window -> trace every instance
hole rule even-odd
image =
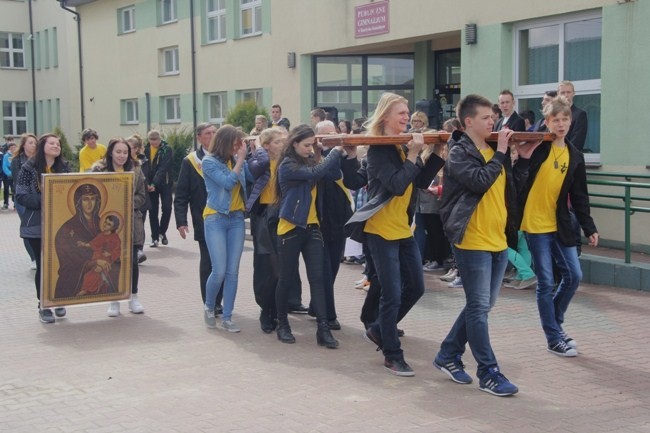
[[[27,132],[27,102],[13,102],[3,101],[3,130],[5,135],[10,135],[17,136]]]
[[[181,123],[180,102],[180,95],[174,95],[170,96],[163,97],[163,111],[164,115],[163,119],[163,123]]]
[[[240,36],[247,36],[261,34],[262,30],[261,24],[262,18],[262,4],[261,0],[240,0]]]
[[[244,90],[240,91],[240,96],[239,100],[242,102],[251,100],[255,102],[257,106],[261,106],[262,98],[262,89],[250,89],[248,90]]]
[[[126,100],[122,100],[122,119],[124,124],[138,124],[139,122],[138,103],[138,99],[128,99]]]
[[[23,37],[23,33],[12,33],[0,32],[0,67],[5,68],[25,68],[24,50]]]
[[[373,111],[380,96],[383,92],[389,91],[402,95],[408,99],[410,108],[414,108],[413,80],[414,72],[414,56],[410,54],[400,54],[396,55],[361,55],[339,56],[314,56],[315,83],[314,96],[315,106],[322,107],[336,106],[339,118],[350,119],[361,117],[367,117],[369,113]]]
[[[226,15],[225,0],[207,0],[206,5],[207,3],[207,42],[213,42],[224,41],[226,38]]]
[[[168,47],[160,50],[161,66],[161,75],[175,75],[179,74],[179,51],[178,47]]]
[[[118,19],[119,23],[118,28],[118,33],[123,34],[133,32],[136,30],[135,25],[135,6],[127,6],[129,7],[122,8],[118,10]]]
[[[49,31],[50,30],[46,29],[43,32],[43,39],[44,37],[43,46],[44,44],[43,54],[44,58],[43,59],[43,66],[45,69],[49,69],[50,65],[50,44]]]
[[[222,93],[213,93],[207,95],[208,115],[208,121],[219,126],[222,125],[226,116],[227,107],[226,98],[226,93],[224,92]]]
[[[568,80],[573,82],[576,93],[574,104],[586,111],[589,120],[587,138],[584,150],[586,162],[598,162],[600,151],[601,62],[602,20],[600,13],[589,13],[562,17],[548,20],[540,20],[525,22],[515,26],[515,93],[519,112],[530,108],[540,117],[541,99],[546,90],[557,90],[558,82]]]
[[[176,0],[159,0],[160,20],[161,24],[165,24],[177,21],[177,13],[176,6],[177,8]]]

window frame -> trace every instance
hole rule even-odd
[[[118,13],[119,15],[119,34],[125,34],[134,33],[136,30],[135,5],[131,5],[119,9]],[[130,14],[128,20],[131,28],[125,28],[124,23],[125,22],[124,18],[126,13]]]
[[[172,46],[170,47],[160,48],[160,76],[171,76],[180,75],[179,46]],[[167,70],[167,53],[171,53],[172,57],[172,70]]]
[[[162,97],[162,104],[163,118],[161,123],[169,124],[176,123],[181,123],[182,119],[180,101],[180,95],[168,95]],[[169,113],[167,109],[167,102],[171,100],[174,101],[174,112],[175,117],[169,117]]]
[[[227,102],[227,92],[212,92],[206,94],[207,112],[208,121],[218,126],[222,126],[227,116],[227,111],[228,107]],[[220,98],[220,102],[219,104],[221,113],[221,117],[215,117],[215,113],[212,113],[212,107],[211,98],[216,97]]]
[[[0,69],[26,69],[25,56],[25,38],[24,33],[10,32],[0,32],[0,34],[6,34],[9,42],[9,48],[4,48],[0,47],[0,53],[9,53],[9,65],[0,65]],[[22,44],[22,49],[16,48],[14,46],[14,35],[20,35],[21,40]],[[20,54],[22,58],[22,62],[23,66],[15,66],[14,55],[16,54]]]
[[[242,38],[257,36],[262,34],[263,20],[263,9],[262,0],[250,0],[246,3],[243,2],[247,0],[239,0],[239,37]],[[252,18],[252,31],[249,33],[244,33],[244,29],[243,22],[244,12],[250,10],[251,10]],[[259,14],[259,29],[256,29],[256,12],[260,13]]]
[[[217,43],[226,41],[227,37],[226,29],[227,25],[227,20],[226,15],[227,9],[226,0],[213,0],[216,2],[223,1],[223,8],[211,11],[209,8],[210,0],[206,0],[206,39],[207,43]],[[212,21],[216,21],[218,29],[216,32],[224,36],[214,39],[210,39],[210,25]]]
[[[123,118],[123,124],[130,125],[140,124],[139,117],[139,104],[137,98],[133,98],[131,99],[126,99],[122,100],[122,107],[124,115]],[[129,119],[129,106],[132,106],[131,110],[135,116],[133,119]]]
[[[24,133],[28,132],[28,103],[25,101],[2,101],[3,104],[2,109],[2,117],[4,134],[6,135],[19,136]],[[23,104],[24,108],[25,116],[23,117],[17,115],[17,104]],[[10,116],[5,116],[5,104],[11,104],[11,112]],[[8,131],[5,127],[5,122],[9,122],[7,121],[11,122],[11,131]],[[18,126],[18,122],[24,122],[24,129],[22,132]]]
[[[160,0],[158,1],[160,12],[159,17],[160,21],[160,25],[164,25],[174,23],[178,21],[177,4],[177,0]],[[165,19],[165,6],[167,2],[170,6],[170,14],[169,19]]]
[[[520,100],[536,98],[541,98],[547,90],[557,90],[557,84],[565,79],[565,26],[570,23],[598,19],[602,22],[603,16],[600,10],[573,14],[568,14],[556,17],[522,21],[513,25],[513,70],[514,86],[512,90],[515,96],[515,104],[519,105]],[[519,83],[520,51],[520,31],[552,26],[557,24],[559,33],[558,52],[558,83],[548,83],[524,85]],[[597,79],[579,80],[572,81],[575,91],[575,96],[596,95],[602,95],[601,77]],[[600,153],[585,153],[585,162],[590,163],[600,163]]]
[[[238,102],[243,102],[249,100],[254,100],[257,106],[260,107],[262,106],[263,96],[263,88],[253,88],[251,89],[245,89],[238,91]],[[251,98],[247,95],[253,95],[253,98]]]

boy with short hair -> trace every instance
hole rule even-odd
[[[507,251],[508,244],[516,243],[516,232],[514,224],[514,188],[509,184],[511,168],[507,143],[514,131],[507,129],[500,131],[496,149],[485,141],[491,134],[494,124],[491,101],[479,95],[469,95],[460,101],[457,107],[457,115],[465,130],[453,132],[449,145],[449,155],[444,170],[445,185],[440,212],[446,234],[453,246],[455,259],[460,272],[463,276],[463,287],[466,297],[466,304],[442,344],[433,362],[434,366],[444,372],[456,383],[469,384],[473,380],[465,371],[461,358],[468,342],[478,365],[477,370],[480,389],[497,396],[508,396],[518,392],[518,388],[501,373],[490,343],[487,320],[488,313],[496,301],[508,260]]]

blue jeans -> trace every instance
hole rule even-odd
[[[539,234],[526,234],[538,281],[536,293],[538,306],[542,327],[549,345],[553,345],[563,339],[562,325],[564,321],[564,316],[582,278],[582,274],[576,246],[563,246],[557,237],[557,232]],[[560,273],[562,278],[554,295],[555,283],[553,271],[554,263]]]
[[[498,365],[495,355],[491,347],[488,328],[488,313],[495,304],[501,287],[502,281],[508,261],[507,250],[499,252],[492,252],[454,248],[454,256],[459,270],[462,276],[463,286],[466,298],[466,303],[441,346],[438,356],[443,361],[453,360],[457,356],[463,356],[467,342],[477,363],[477,376],[481,378],[487,369]]]
[[[240,211],[234,211],[227,215],[218,213],[209,215],[205,218],[204,224],[205,238],[207,244],[212,265],[212,271],[207,281],[205,306],[209,310],[214,310],[219,289],[223,282],[223,320],[231,320],[237,289],[240,260],[243,250],[245,233],[244,214]]]
[[[397,324],[410,310],[424,293],[424,284],[420,253],[414,237],[397,240],[387,240],[375,234],[366,234],[367,243],[377,274],[381,287],[381,296],[379,308],[379,315],[376,321],[370,325],[374,333],[381,335],[383,346],[383,353],[386,359],[393,360],[404,358],[397,332]]]

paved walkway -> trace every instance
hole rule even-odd
[[[236,335],[204,327],[198,285],[198,249],[195,241],[181,240],[176,232],[169,233],[170,245],[156,249],[145,248],[150,259],[141,267],[141,299],[147,311],[141,316],[131,315],[123,304],[121,318],[108,319],[105,304],[69,308],[67,317],[50,326],[39,323],[29,262],[18,237],[18,217],[14,211],[0,212],[0,251],[2,323],[0,330],[0,432],[324,432],[650,432],[650,294],[624,289],[584,285],[570,308],[566,328],[579,343],[580,357],[565,360],[546,352],[532,291],[504,290],[490,318],[492,342],[504,373],[521,388],[519,395],[502,399],[479,391],[477,383],[457,386],[431,365],[432,358],[463,303],[462,290],[446,288],[435,276],[426,275],[427,292],[401,325],[407,332],[402,341],[407,359],[416,372],[415,378],[398,378],[383,371],[381,354],[361,338],[362,326],[358,319],[364,292],[351,288],[362,267],[343,264],[337,283],[337,306],[343,329],[335,333],[341,344],[340,350],[328,350],[315,345],[315,321],[303,316],[290,318],[298,344],[286,345],[259,330],[252,290],[252,249],[248,241],[242,260],[235,320],[244,330]],[[476,365],[469,353],[465,358],[469,373],[474,374]]]

